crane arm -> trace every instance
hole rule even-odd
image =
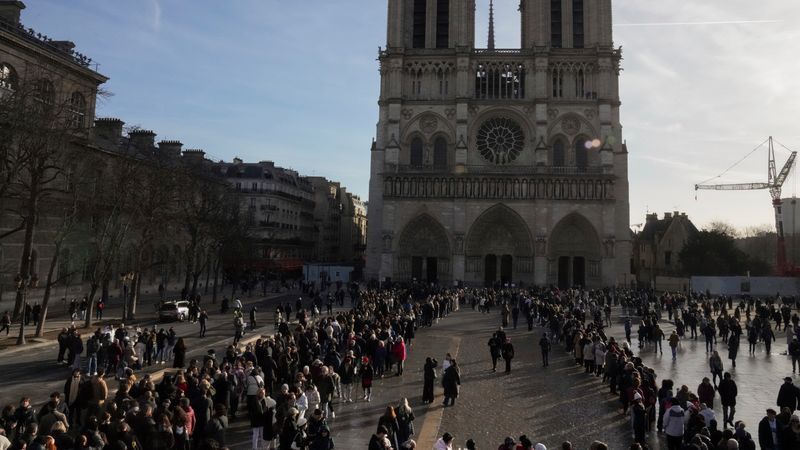
[[[797,152],[792,152],[790,156],[778,175],[777,176],[774,183],[776,187],[780,188],[786,180],[794,165],[797,154]]]
[[[767,189],[771,187],[768,183],[739,183],[735,184],[706,185],[695,185],[695,190],[756,190]]]

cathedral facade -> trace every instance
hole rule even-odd
[[[621,138],[619,84],[621,52],[613,47],[611,0],[520,0],[521,40],[520,49],[495,49],[493,13],[490,18],[487,48],[475,48],[475,0],[388,0],[387,46],[379,54],[381,81],[377,134],[372,147],[366,275],[368,279],[473,285],[513,284],[600,287],[630,283],[630,246],[627,147]]]

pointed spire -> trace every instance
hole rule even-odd
[[[493,0],[490,0],[489,22],[488,35],[488,50],[495,50],[495,42],[494,21],[493,4]]]

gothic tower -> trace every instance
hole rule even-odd
[[[387,46],[379,53],[381,85],[377,131],[371,154],[367,277],[380,280],[437,282],[443,284],[463,283],[468,285],[525,284],[596,287],[630,283],[630,243],[627,156],[620,123],[618,84],[621,54],[612,43],[611,0],[520,0],[521,32],[519,49],[495,49],[493,19],[485,48],[475,47],[475,0],[388,0]]]

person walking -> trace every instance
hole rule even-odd
[[[174,354],[173,363],[173,368],[183,368],[185,364],[185,360],[187,349],[184,339],[181,337],[177,339],[177,340],[175,345],[173,349],[173,356]]]
[[[712,380],[715,387],[717,386],[717,377],[722,382],[724,369],[723,367],[723,363],[717,351],[713,351],[712,355],[709,360],[709,364],[712,375]]]
[[[460,386],[461,382],[459,369],[456,360],[452,358],[450,366],[445,370],[442,378],[442,382],[444,390],[444,399],[443,406],[454,406],[455,401],[459,394]]]
[[[199,315],[198,319],[200,326],[200,336],[201,338],[205,337],[207,328],[207,322],[209,317],[207,312],[206,310],[202,310]]]
[[[728,342],[729,358],[732,362],[732,368],[736,369],[736,358],[738,354],[739,345],[740,341],[739,339],[740,335],[737,333],[733,333],[730,337]]]
[[[496,332],[489,340],[487,345],[488,345],[492,362],[492,372],[496,372],[496,366],[501,354],[501,349],[502,343],[499,338]]]
[[[361,365],[358,371],[360,375],[362,387],[364,394],[363,400],[367,401],[367,402],[371,401],[372,384],[374,376],[374,370],[370,361],[369,357],[363,357],[362,360]]]
[[[0,331],[1,333],[4,329],[6,331],[6,335],[8,336],[10,331],[11,320],[9,311],[5,311],[3,315],[2,319],[0,319]]]
[[[780,387],[776,404],[781,410],[784,408],[788,408],[791,414],[797,410],[800,403],[800,388],[794,385],[791,377],[786,377],[784,380],[784,384]]]
[[[718,389],[723,410],[723,425],[726,429],[728,425],[734,428],[734,420],[736,400],[738,394],[738,390],[737,386],[729,372],[725,372],[723,379],[719,384]]]
[[[407,398],[403,398],[400,404],[396,409],[398,428],[397,436],[398,440],[398,443],[401,447],[409,441],[414,434],[414,423],[415,417],[413,411],[410,406]]]
[[[437,376],[436,373],[436,367],[439,365],[435,358],[427,357],[423,370],[423,387],[422,400],[423,404],[433,403],[434,399],[434,382]]]
[[[542,355],[543,367],[549,367],[549,355],[551,348],[551,343],[546,333],[544,333],[540,339],[539,344],[541,351]]]
[[[404,341],[402,337],[398,337],[396,342],[392,345],[392,355],[397,365],[396,377],[403,375],[404,365],[407,355],[406,346]]]
[[[513,344],[511,342],[511,338],[506,338],[506,342],[502,345],[501,352],[503,358],[505,362],[505,373],[511,373],[511,362],[515,356]]]
[[[788,348],[788,352],[791,357],[792,363],[793,373],[797,373],[797,367],[800,362],[800,342],[796,336],[794,336],[791,343],[790,343]]]
[[[669,344],[671,349],[673,362],[676,361],[677,355],[677,349],[680,338],[675,330],[673,330],[669,338]]]

